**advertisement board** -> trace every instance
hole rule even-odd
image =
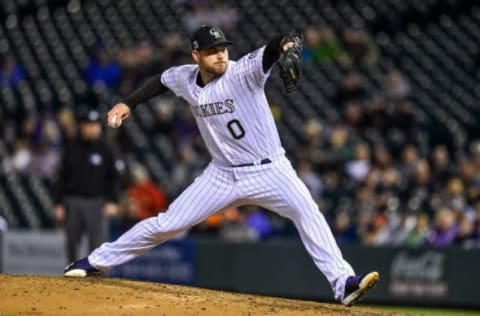
[[[184,241],[174,241],[168,242],[131,261],[126,263],[111,270],[108,276],[140,280],[146,280],[167,283],[189,285],[193,285],[195,280],[195,242],[186,240]]]

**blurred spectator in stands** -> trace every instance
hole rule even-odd
[[[139,221],[149,217],[156,216],[157,214],[166,210],[168,206],[168,200],[161,187],[160,187],[152,181],[145,167],[137,163],[130,166],[130,178],[131,184],[127,188],[127,193],[122,200],[119,210],[119,216],[110,220],[111,237],[115,238],[122,233],[129,229]]]
[[[318,146],[322,145],[322,140],[323,142],[322,135],[323,127],[321,122],[317,119],[313,118],[309,118],[306,122],[303,127],[303,142],[309,149],[313,149],[318,147]]]
[[[369,173],[368,173],[363,185],[373,191],[377,191],[377,187],[381,185],[382,177],[382,173],[380,169],[378,168],[373,164],[372,163],[372,167]]]
[[[62,162],[54,192],[55,216],[58,224],[63,224],[66,232],[66,239],[67,261],[77,260],[78,248],[84,233],[88,236],[89,249],[92,250],[99,246],[106,238],[106,219],[117,214],[117,203],[119,191],[119,173],[117,169],[112,149],[102,138],[102,131],[101,118],[99,112],[82,107],[82,111],[79,115],[79,134],[77,140],[66,145],[63,153]]]
[[[269,94],[267,97],[269,103],[269,107],[273,117],[275,123],[279,123],[282,119],[282,106],[280,103],[283,101],[280,101],[277,95],[273,95]]]
[[[3,103],[0,107],[0,138],[6,148],[7,152],[11,152],[18,138],[21,137],[26,138],[22,133],[18,134],[18,128],[23,122],[19,122],[19,118],[14,114],[12,112],[11,117],[6,112],[2,106],[6,106]]]
[[[368,100],[366,104],[366,109],[365,116],[367,132],[370,134],[376,134],[378,138],[383,138],[387,130],[390,126],[389,122],[389,118],[386,107],[385,100],[380,96],[376,95]]]
[[[205,220],[197,225],[191,228],[191,233],[193,234],[197,233],[218,236],[223,228],[222,227],[231,223],[238,221],[240,215],[239,214],[240,211],[236,207],[232,207],[221,211],[209,217]]]
[[[381,172],[381,175],[379,183],[376,189],[377,203],[377,209],[383,211],[396,212],[399,207],[399,196],[401,189],[402,180],[401,175],[398,170],[391,166]]]
[[[344,125],[348,127],[356,133],[362,134],[366,126],[365,123],[365,117],[363,109],[362,104],[356,101],[350,101],[345,104],[343,115],[343,121]]]
[[[206,0],[190,1],[191,7],[182,18],[183,25],[188,32],[191,33],[196,29],[202,25],[217,25],[222,28],[226,32],[228,32],[235,29],[238,21],[238,13],[236,9],[227,5],[224,1]]]
[[[155,58],[154,51],[150,43],[146,41],[140,41],[139,43],[129,48],[122,50],[118,55],[118,60],[122,70],[121,81],[118,88],[119,94],[124,95],[128,94],[142,79],[147,77],[152,74],[152,66]]]
[[[355,218],[356,232],[358,239],[359,243],[364,243],[371,229],[375,214],[375,212],[371,211],[363,211],[359,209],[359,210],[355,212]]]
[[[352,64],[356,65],[361,64],[374,64],[379,60],[379,56],[378,49],[374,41],[364,29],[358,29],[348,28],[343,31],[342,35],[342,39],[345,49],[345,53],[342,57],[342,61],[347,64]]]
[[[265,210],[257,206],[251,205],[242,207],[242,211],[245,213],[245,225],[252,230],[255,234],[255,240],[261,240],[266,239],[273,234],[273,228],[268,215]]]
[[[356,212],[364,214],[372,214],[376,213],[377,209],[376,201],[376,197],[375,193],[372,188],[366,186],[362,186],[355,192],[355,196],[354,207]],[[371,173],[372,175],[375,173]]]
[[[342,107],[350,101],[356,101],[360,102],[364,100],[367,95],[365,89],[362,84],[360,77],[355,71],[350,71],[343,77],[341,82],[334,96],[333,101],[337,106]]]
[[[386,136],[387,141],[392,149],[396,151],[417,137],[415,133],[416,128],[417,124],[413,110],[414,105],[410,101],[406,100],[402,100],[394,103],[393,109],[390,113],[389,121],[390,127]]]
[[[319,175],[314,172],[312,164],[308,159],[302,159],[298,162],[297,171],[300,178],[306,185],[315,201],[319,201],[322,197],[323,185],[322,181]]]
[[[163,98],[158,98],[158,102],[155,103],[153,107],[155,124],[153,126],[154,134],[160,134],[168,136],[173,136],[174,130],[175,132],[174,122],[175,106],[174,102],[171,98],[161,97]]]
[[[73,111],[67,107],[63,107],[58,111],[57,116],[58,123],[62,137],[64,143],[69,142],[74,140],[77,134],[77,123]]]
[[[33,140],[36,129],[36,127],[38,124],[38,119],[37,115],[28,115],[21,123],[21,125],[20,130],[18,135],[15,136],[20,137],[21,137],[28,141],[29,141]]]
[[[405,240],[409,237],[414,230],[416,226],[417,222],[417,217],[411,213],[403,212],[402,213],[396,212],[390,212],[389,215],[390,226],[390,230],[389,245],[399,245],[403,244]]]
[[[480,170],[477,170],[475,165],[470,157],[466,157],[461,160],[458,165],[458,174],[461,180],[466,191],[466,198],[469,200],[473,200],[480,197]]]
[[[36,176],[49,178],[53,176],[57,170],[60,159],[60,155],[57,149],[52,148],[48,143],[43,142],[32,145],[32,148],[30,161],[24,171],[26,175]]]
[[[61,135],[59,127],[56,122],[50,114],[46,113],[42,119],[36,122],[33,134],[30,142],[31,154],[30,160],[24,171],[26,174],[31,175],[52,178],[58,167],[60,160],[59,148],[61,141]]]
[[[309,26],[304,30],[305,40],[305,44],[302,52],[304,61],[308,62],[310,60],[317,64],[328,63],[336,61],[342,52],[342,47],[340,41],[336,37],[332,29],[328,27]]]
[[[193,141],[194,138],[199,135],[198,128],[195,119],[189,106],[181,106],[178,110],[175,117],[174,122],[175,130],[177,141]]]
[[[12,169],[10,170],[22,173],[24,173],[32,158],[32,154],[29,146],[27,141],[22,138],[18,138],[15,143],[14,149],[12,155],[9,165]]]
[[[454,175],[454,171],[450,159],[449,153],[445,145],[438,145],[433,148],[432,153],[432,164],[431,162],[432,170],[432,182],[434,191],[440,191],[444,187],[448,180]]]
[[[317,26],[307,26],[304,31],[304,44],[302,52],[302,58],[303,62],[316,62],[315,57],[315,52],[316,48],[322,45],[321,38],[320,28]]]
[[[471,206],[468,208],[467,213],[466,215],[470,217],[472,219],[473,223],[473,230],[472,234],[475,241],[475,245],[480,248],[480,198],[476,198],[471,202]]]
[[[297,159],[302,160],[302,159],[309,160],[313,164],[313,168],[316,169],[323,159],[323,145],[324,147],[323,130],[324,128],[321,122],[317,119],[308,119],[304,125],[302,129],[302,146],[299,148],[295,147]]]
[[[112,58],[112,57],[106,49],[102,44],[97,44],[93,49],[92,55],[88,64],[85,70],[85,81],[91,86],[107,87],[110,91],[116,89],[120,81],[122,75],[122,71],[119,62]]]
[[[139,164],[131,166],[131,176],[132,184],[128,187],[127,194],[134,204],[136,217],[137,221],[150,217],[155,216],[160,212],[162,212],[166,210],[168,206],[168,201],[166,196],[161,187],[154,183],[151,179],[145,167]]]
[[[375,213],[372,218],[373,220],[368,224],[366,232],[363,236],[362,243],[366,245],[370,245],[375,246],[384,245],[388,243],[390,236],[390,230],[388,224],[388,220],[384,213]]]
[[[392,167],[393,165],[393,160],[391,152],[388,147],[385,146],[380,144],[376,144],[374,148],[373,158],[376,169],[377,168],[383,171],[388,169]]]
[[[377,213],[376,219],[374,223],[376,225],[379,227],[377,232],[371,241],[373,245],[398,245],[402,243],[412,231],[415,227],[416,221],[415,217],[410,215],[406,213],[400,213],[392,211],[387,212],[383,212]],[[375,223],[378,221],[380,223]]]
[[[418,211],[422,210],[431,214],[432,210],[430,200],[432,192],[431,181],[431,177],[429,164],[424,160],[420,160],[415,167],[415,171],[413,179],[408,183],[405,189],[402,193],[402,198],[407,208],[412,211]]]
[[[110,217],[107,223],[108,228],[106,229],[108,232],[107,240],[116,240],[119,236],[132,227],[138,222],[136,210],[137,206],[131,198],[126,195],[122,195],[119,200],[118,205],[118,210],[116,216]]]
[[[0,56],[0,87],[6,86],[10,86],[12,88],[17,88],[20,82],[25,79],[25,73],[22,66],[18,63],[13,54],[7,53]]]
[[[323,161],[326,166],[332,167],[338,170],[342,170],[345,162],[351,159],[353,152],[349,139],[349,133],[345,126],[339,125],[335,125],[329,136],[327,147],[324,149],[323,156],[324,157]]]
[[[256,241],[269,238],[274,232],[274,228],[266,212],[261,207],[250,205],[240,207],[235,213],[233,210],[227,210],[223,212],[225,215],[232,214],[218,219],[222,220],[223,224],[220,229],[220,234],[223,239],[239,242],[244,241]]]
[[[446,208],[442,208],[436,212],[435,217],[435,224],[432,231],[428,237],[426,241],[428,245],[435,246],[446,246],[451,244],[455,238],[458,232],[458,228],[456,224],[456,220],[455,213],[450,209]]]
[[[220,227],[220,237],[225,240],[236,242],[253,241],[258,241],[259,237],[258,233],[250,226],[246,224],[248,213],[239,211],[237,217],[231,217],[225,218],[224,224]]]
[[[370,149],[367,143],[360,143],[356,145],[354,150],[355,154],[354,159],[347,162],[345,166],[345,170],[347,175],[351,178],[359,182],[363,182],[366,178],[371,169],[371,164]]]
[[[445,191],[441,194],[442,201],[441,205],[449,208],[456,212],[460,215],[465,210],[466,204],[465,189],[461,179],[457,178],[451,178],[448,182]]]
[[[417,163],[420,161],[420,155],[417,148],[414,144],[407,144],[402,148],[401,155],[401,161],[399,161],[398,166],[399,171],[402,175],[404,180],[408,182],[412,181],[415,173]]]
[[[413,111],[413,106],[411,102],[406,100],[395,102],[393,111],[390,118],[391,127],[400,131],[405,135],[404,138],[407,138],[406,135],[411,132],[416,125],[415,117]]]
[[[465,215],[461,215],[458,221],[458,230],[456,235],[453,241],[453,244],[465,248],[470,248],[475,246],[474,233],[474,224],[471,218]]]
[[[388,71],[385,78],[385,83],[384,90],[386,98],[390,100],[395,101],[403,100],[409,97],[411,93],[411,89],[410,84],[406,78],[402,75],[398,69],[391,67]]]
[[[191,62],[190,47],[185,47],[185,42],[181,34],[177,32],[172,32],[167,34],[163,39],[162,43],[161,52],[156,60],[157,64],[155,66],[158,71],[162,71],[172,65],[179,65]]]
[[[162,35],[159,49],[155,47],[148,41],[141,41],[130,47],[122,50],[118,55],[118,60],[121,66],[122,72],[121,80],[118,89],[119,95],[127,95],[137,85],[143,80],[148,77],[163,71],[168,66],[186,63],[185,60],[186,57],[191,58],[185,49],[184,41],[179,33],[171,32]]]
[[[424,213],[420,213],[416,218],[416,223],[415,227],[411,233],[407,236],[403,242],[404,245],[411,246],[420,246],[424,244],[426,240],[430,233],[429,219],[428,215]]]
[[[480,181],[480,140],[474,140],[473,142],[472,140],[470,147],[470,151],[472,155],[472,159],[475,166],[476,171],[479,178],[478,180]]]
[[[206,164],[206,163],[198,154],[194,149],[192,143],[187,141],[183,141],[185,142],[180,143],[177,151],[178,158],[175,162],[171,175],[171,181],[172,189],[177,192],[181,191],[199,175],[202,169]]]
[[[348,212],[344,211],[339,211],[334,217],[332,225],[332,231],[337,243],[341,244],[352,243],[357,241],[356,231],[356,227],[352,220]]]

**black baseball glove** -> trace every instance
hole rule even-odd
[[[294,44],[292,47],[281,53],[277,63],[278,64],[280,77],[282,78],[285,89],[288,94],[292,93],[296,89],[296,85],[300,77],[301,73],[301,63],[303,39],[303,33],[292,31],[285,36],[281,41],[280,49],[283,49],[284,44],[289,42],[293,42]]]

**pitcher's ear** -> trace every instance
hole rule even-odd
[[[197,63],[198,64],[200,56],[200,52],[197,50],[192,50],[192,58],[194,59],[195,63]]]

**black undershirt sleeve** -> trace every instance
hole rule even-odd
[[[159,74],[149,78],[139,87],[134,90],[128,96],[124,98],[123,103],[130,107],[133,110],[137,105],[158,95],[167,92],[169,89],[161,83],[161,74]]]
[[[264,73],[266,73],[273,65],[278,59],[280,57],[281,49],[281,42],[283,38],[286,34],[281,34],[276,36],[268,42],[264,51],[262,60],[262,64]]]

